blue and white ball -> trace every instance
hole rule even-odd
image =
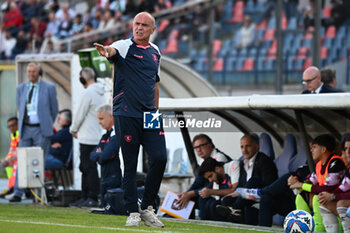
[[[313,232],[315,227],[315,223],[313,218],[309,213],[302,210],[295,210],[291,212],[285,217],[284,224],[283,224],[285,232],[288,233],[309,233]]]

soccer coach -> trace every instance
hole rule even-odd
[[[155,202],[160,186],[165,168],[167,159],[164,132],[161,123],[160,115],[158,111],[159,91],[160,52],[157,46],[149,42],[150,36],[155,30],[155,20],[152,15],[146,12],[141,12],[134,17],[133,24],[133,37],[129,39],[116,41],[110,46],[105,46],[95,43],[94,45],[101,55],[109,59],[114,65],[113,111],[115,127],[119,138],[123,156],[124,164],[124,174],[123,183],[125,206],[129,214],[126,222],[126,226],[140,226],[141,219],[146,225],[152,227],[164,227],[163,223],[158,219],[155,213]],[[139,148],[141,144],[149,156],[149,169],[145,183],[145,190],[142,202],[139,209],[137,202],[136,174]],[[144,114],[152,114],[152,121],[157,122],[151,129],[147,129],[144,125]]]

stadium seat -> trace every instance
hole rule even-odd
[[[268,59],[265,59],[265,68],[267,71],[271,71],[275,70],[276,63],[276,59],[272,58]]]
[[[295,63],[294,61],[295,66],[295,70],[299,72],[302,72],[303,71],[303,67],[305,59],[304,58],[300,58],[298,59],[294,59]]]
[[[321,47],[320,52],[320,57],[323,58],[327,58],[328,56],[328,48],[326,47]]]
[[[300,59],[301,58],[306,59],[309,54],[309,50],[310,52],[309,48],[305,47],[300,47],[296,56],[296,59]]]
[[[257,40],[260,41],[263,39],[265,33],[265,29],[258,29],[257,32]]]
[[[266,29],[267,27],[267,20],[266,19],[262,20],[257,26],[257,29],[261,30],[262,29]]]
[[[221,40],[214,40],[213,43],[213,55],[214,59],[216,57],[219,50],[221,49],[222,45]]]
[[[328,48],[331,48],[333,44],[333,38],[325,38],[322,44],[324,46]]]
[[[168,40],[168,44],[165,50],[162,51],[162,53],[166,54],[173,53],[177,53],[178,51],[178,44],[177,40]]]
[[[272,44],[268,51],[267,55],[267,59],[276,59],[277,49],[277,40],[275,39]]]
[[[254,1],[252,0],[248,0],[246,3],[244,11],[245,14],[250,14],[254,12],[255,10]]]
[[[263,71],[265,70],[264,63],[265,57],[261,56],[258,56],[257,61],[257,70],[259,71]]]
[[[275,33],[276,29],[272,29],[274,28],[270,29],[267,29],[264,36],[263,40],[266,41],[267,41],[275,39]]]
[[[255,48],[251,48],[248,53],[248,57],[251,58],[255,58],[257,55],[257,49]]]
[[[275,29],[276,27],[276,18],[274,17],[270,17],[268,21],[267,28],[268,29]]]
[[[303,70],[307,69],[309,67],[312,65],[312,61],[311,58],[307,58],[305,61],[303,66]]]
[[[233,5],[234,1],[226,1],[225,7],[224,10],[224,17],[223,17],[225,22],[229,21],[232,17]]]
[[[215,60],[213,68],[213,71],[217,72],[219,71],[223,71],[224,65],[224,60],[225,59],[219,58]]]
[[[234,6],[233,11],[233,15],[232,19],[227,22],[229,23],[239,23],[243,22],[244,14],[244,2],[242,1],[237,1]]]
[[[292,172],[296,171],[297,168],[303,165],[307,162],[305,150],[301,138],[298,142],[298,150],[297,154],[293,157],[291,159],[289,162],[289,171]]]
[[[239,56],[242,57],[246,58],[248,55],[248,49],[247,48],[243,48],[239,50]]]
[[[282,29],[286,29],[288,25],[288,21],[284,13],[282,13],[282,20],[281,25]]]
[[[273,160],[275,159],[275,154],[272,143],[271,136],[266,133],[261,133],[260,137],[259,138],[259,152],[265,153],[268,156]]]
[[[295,17],[293,17],[289,19],[288,25],[287,29],[292,30],[298,29],[297,28],[297,18]]]
[[[171,39],[177,40],[179,36],[180,32],[179,33],[179,29],[172,29],[170,33],[168,38]]]
[[[170,24],[170,21],[168,20],[162,20],[159,25],[158,28],[158,33],[160,33],[164,31],[166,27]]]
[[[334,26],[329,26],[326,31],[325,38],[334,38],[336,35],[336,27]]]
[[[311,49],[312,45],[312,39],[308,38],[304,40],[303,39],[302,46],[302,47],[306,47],[310,49]]]
[[[252,58],[246,58],[246,60],[244,62],[243,67],[241,71],[253,71],[254,69],[254,59]]]
[[[236,63],[237,58],[235,57],[228,57],[225,61],[225,71],[227,72],[231,72],[235,71]]]
[[[296,139],[295,138],[292,134],[287,134],[284,139],[283,147],[283,151],[274,161],[278,170],[278,175],[280,178],[283,174],[284,175],[289,172],[289,163],[290,159],[296,155],[297,153]]]
[[[245,59],[245,57],[238,57],[236,63],[236,65],[235,70],[238,71],[242,70]]]
[[[331,16],[331,9],[327,7],[324,7],[323,10],[323,17],[326,18],[330,18]]]

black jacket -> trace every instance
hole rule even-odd
[[[340,93],[344,92],[343,90],[334,88],[328,85],[324,84],[321,89],[320,91],[320,95],[322,93]],[[307,90],[305,90],[301,93],[304,94],[311,94],[311,91]]]
[[[51,144],[56,143],[56,142],[60,143],[62,147],[60,148],[51,148],[50,146],[49,154],[53,155],[54,157],[59,159],[64,163],[67,161],[69,154],[72,149],[72,136],[69,131],[69,125],[64,127],[56,133],[51,137]]]
[[[272,183],[278,178],[278,174],[277,169],[273,160],[263,153],[259,152],[258,152],[254,163],[252,175],[251,179],[254,177],[255,182],[254,183],[256,187],[249,187],[252,188],[261,188],[266,186]],[[247,176],[246,172],[244,168],[244,160],[243,160],[241,161],[240,162],[240,173],[239,178],[238,187],[243,187],[245,186],[247,182],[246,178]]]

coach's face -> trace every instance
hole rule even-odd
[[[241,151],[244,158],[248,160],[250,159],[258,152],[259,148],[258,144],[257,144],[249,137],[242,137],[240,143]]]
[[[39,71],[37,66],[35,65],[31,65],[27,67],[27,74],[28,78],[31,83],[36,83],[38,81],[39,77]]]
[[[154,25],[154,20],[153,22],[152,16],[147,13],[141,13],[137,15],[136,15],[133,22],[133,34],[134,40],[137,44],[144,45],[148,45],[150,36],[155,30],[156,28]]]

